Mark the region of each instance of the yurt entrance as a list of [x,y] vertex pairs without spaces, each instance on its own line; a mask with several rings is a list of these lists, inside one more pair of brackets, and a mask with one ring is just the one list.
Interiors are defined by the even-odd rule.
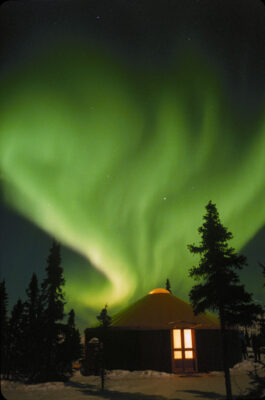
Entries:
[[172,368],[173,372],[191,372],[196,371],[196,359],[195,344],[194,329],[172,329]]

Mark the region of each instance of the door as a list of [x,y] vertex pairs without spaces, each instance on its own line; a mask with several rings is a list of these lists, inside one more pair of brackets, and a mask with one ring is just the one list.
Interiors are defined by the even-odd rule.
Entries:
[[196,370],[196,359],[194,329],[173,329],[172,334],[172,360],[173,372],[192,372]]

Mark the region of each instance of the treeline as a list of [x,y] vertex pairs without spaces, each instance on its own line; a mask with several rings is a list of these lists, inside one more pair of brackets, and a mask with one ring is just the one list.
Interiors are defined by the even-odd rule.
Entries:
[[[0,284],[1,318],[1,376],[5,379],[18,379],[29,383],[61,380],[65,380],[72,375],[72,363],[82,356],[82,348],[80,334],[75,325],[75,314],[73,308],[67,316],[64,312],[65,302],[63,288],[65,281],[63,275],[63,269],[61,265],[61,256],[60,245],[54,241],[47,260],[46,275],[43,282],[39,284],[36,274],[33,274],[26,292],[26,299],[23,303],[20,298],[15,305],[9,318],[7,313],[8,297],[4,280]],[[63,322],[66,316],[68,321]]]

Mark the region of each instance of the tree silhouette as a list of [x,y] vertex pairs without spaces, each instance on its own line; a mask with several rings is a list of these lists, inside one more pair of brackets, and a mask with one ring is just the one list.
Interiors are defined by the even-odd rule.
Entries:
[[[260,267],[262,268],[262,272],[265,279],[265,265],[261,263],[259,263]],[[263,286],[265,287],[265,282]]]
[[100,325],[101,327],[106,328],[110,325],[111,321],[111,317],[108,314],[107,309],[107,305],[105,305],[105,306],[97,317],[98,321],[99,319]]
[[1,369],[0,373],[4,375],[5,377],[6,373],[7,356],[8,336],[8,322],[7,313],[8,301],[8,297],[5,284],[5,280],[3,280],[0,284],[0,314],[1,312],[0,319],[0,325],[1,323],[0,329],[1,351]]
[[[260,324],[260,330],[263,340],[263,344],[265,344],[265,319],[264,317],[265,311],[264,307],[263,310],[261,317]],[[262,272],[265,279],[265,264],[259,263],[260,267],[262,268]],[[265,281],[263,285],[265,288]]]
[[19,298],[12,310],[10,320],[9,319],[8,340],[9,343],[8,348],[7,374],[7,376],[11,375],[13,379],[18,379],[23,378],[24,373],[25,357],[25,304]]
[[31,280],[27,289],[26,290],[27,298],[25,304],[25,319],[26,323],[25,328],[25,350],[27,363],[25,366],[25,372],[30,382],[38,379],[39,372],[45,356],[44,355],[42,341],[43,343],[43,335],[44,323],[43,319],[44,315],[43,312],[44,310],[37,277],[35,273],[33,273]]
[[228,246],[228,241],[232,239],[232,234],[221,224],[216,206],[210,201],[206,207],[206,212],[203,225],[199,227],[198,231],[202,239],[199,245],[188,245],[189,252],[200,255],[199,266],[190,268],[189,276],[202,283],[195,284],[191,290],[189,296],[195,314],[203,313],[206,310],[218,311],[220,321],[223,357],[223,365],[225,376],[226,390],[227,398],[231,400],[232,396],[227,349],[227,327],[238,324],[250,325],[261,311],[261,306],[252,303],[252,295],[245,291],[244,285],[239,285],[239,277],[235,270],[240,270],[247,264],[245,256],[236,253],[234,249]]
[[43,376],[45,380],[51,380],[58,379],[60,376],[58,369],[59,365],[58,361],[58,357],[60,353],[59,346],[62,340],[63,331],[62,323],[58,322],[63,320],[64,316],[64,307],[65,303],[62,288],[65,282],[63,275],[63,269],[61,265],[61,260],[60,245],[55,241],[53,241],[47,261],[46,276],[42,284],[42,298],[44,306],[43,319],[43,332],[45,339],[45,343],[43,348],[45,352],[45,361],[43,364]]
[[166,279],[166,290],[167,290],[171,293],[172,293],[171,290],[170,282],[169,279]]
[[105,306],[97,317],[100,323],[100,327],[102,328],[101,337],[100,349],[99,354],[100,375],[101,379],[101,389],[104,390],[106,372],[105,367],[105,359],[106,353],[105,355],[106,336],[107,328],[110,326],[111,322],[111,317],[108,315],[107,306],[106,304]]
[[76,329],[75,324],[75,313],[73,309],[71,309],[68,315],[68,319],[66,327],[66,332],[65,342],[68,344],[69,348],[69,358],[71,362],[71,363],[76,360],[77,360],[81,357],[83,348],[82,350],[80,333],[78,329]]
[[72,308],[68,315],[67,323],[63,328],[64,341],[60,347],[61,353],[60,359],[61,369],[61,374],[68,373],[72,375],[73,371],[72,366],[73,361],[80,359],[82,354],[82,348],[80,335],[79,331],[75,326],[75,314]]

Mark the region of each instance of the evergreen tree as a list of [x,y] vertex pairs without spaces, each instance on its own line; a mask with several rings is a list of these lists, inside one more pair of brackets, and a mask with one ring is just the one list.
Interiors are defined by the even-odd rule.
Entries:
[[82,347],[80,333],[78,329],[76,329],[75,324],[75,313],[73,309],[72,308],[68,315],[68,319],[66,327],[67,330],[66,341],[69,345],[69,356],[72,362],[77,360],[82,356],[82,352],[83,348]]
[[102,329],[101,332],[101,338],[99,356],[99,360],[101,383],[101,389],[104,390],[105,381],[106,373],[105,364],[108,360],[104,359],[106,358],[106,354],[105,349],[107,337],[106,332],[111,323],[111,317],[108,315],[107,306],[106,304],[105,306],[97,317],[98,320]]
[[40,293],[38,284],[38,280],[36,275],[37,274],[33,273],[31,280],[29,284],[29,287],[26,289],[27,299],[25,303],[25,309],[27,312],[28,323],[31,324],[35,324],[39,317],[39,316],[41,309]]
[[[260,332],[262,336],[262,341],[264,346],[265,344],[265,310],[263,306],[263,311],[261,316],[260,327]],[[265,264],[259,263],[260,267],[262,268],[262,272],[265,279]],[[263,285],[265,288],[265,283]]]
[[191,253],[200,255],[200,259],[199,266],[190,268],[189,276],[200,282],[190,290],[190,299],[195,314],[203,313],[206,310],[218,311],[220,321],[223,356],[223,363],[225,376],[227,399],[232,398],[227,349],[227,327],[237,324],[246,324],[250,325],[260,312],[261,307],[252,303],[252,295],[245,291],[244,286],[239,284],[239,277],[235,270],[241,270],[246,263],[246,258],[242,255],[237,254],[233,248],[228,246],[228,241],[232,239],[232,234],[221,224],[216,206],[210,201],[206,207],[206,214],[203,218],[205,223],[197,230],[202,238],[201,243],[197,246],[193,244],[188,246]]
[[101,327],[106,328],[111,324],[111,318],[108,314],[107,309],[107,305],[105,305],[105,306],[97,317],[98,321],[99,319],[100,325]]
[[8,335],[8,320],[7,315],[8,297],[5,284],[5,280],[3,280],[0,284],[0,314],[1,312],[0,319],[0,325],[1,323],[0,329],[1,351],[1,369],[0,373],[4,375],[5,376],[6,375],[7,361],[7,357]]
[[82,354],[82,350],[81,339],[79,331],[75,326],[75,314],[73,308],[69,313],[67,323],[64,327],[64,340],[60,347],[61,353],[60,360],[61,374],[68,373],[72,374],[72,367],[73,361],[80,359]]
[[9,343],[8,348],[8,365],[7,376],[11,375],[13,379],[19,379],[24,376],[25,354],[25,315],[24,310],[26,305],[19,299],[12,309],[10,321],[9,320],[8,339]]
[[[265,279],[265,264],[259,263],[260,267],[262,268],[262,272]],[[265,287],[265,282],[263,286]]]
[[40,369],[43,362],[44,356],[42,352],[43,348],[43,330],[44,326],[43,315],[43,306],[37,277],[35,273],[33,273],[29,286],[26,290],[27,298],[25,305],[25,319],[26,323],[25,332],[25,348],[27,364],[25,366],[25,373],[27,374],[29,381],[33,381],[38,379]]
[[166,290],[167,290],[171,293],[172,293],[171,290],[170,282],[168,278],[166,281]]
[[44,305],[43,320],[44,327],[43,328],[43,332],[45,340],[43,349],[45,353],[45,360],[43,364],[43,369],[42,373],[44,380],[52,380],[60,378],[58,368],[59,362],[58,358],[60,354],[60,344],[63,339],[63,324],[59,322],[64,319],[64,295],[62,288],[65,282],[63,275],[63,269],[61,265],[61,261],[60,246],[57,242],[53,241],[47,261],[46,276],[42,284],[42,300]]

